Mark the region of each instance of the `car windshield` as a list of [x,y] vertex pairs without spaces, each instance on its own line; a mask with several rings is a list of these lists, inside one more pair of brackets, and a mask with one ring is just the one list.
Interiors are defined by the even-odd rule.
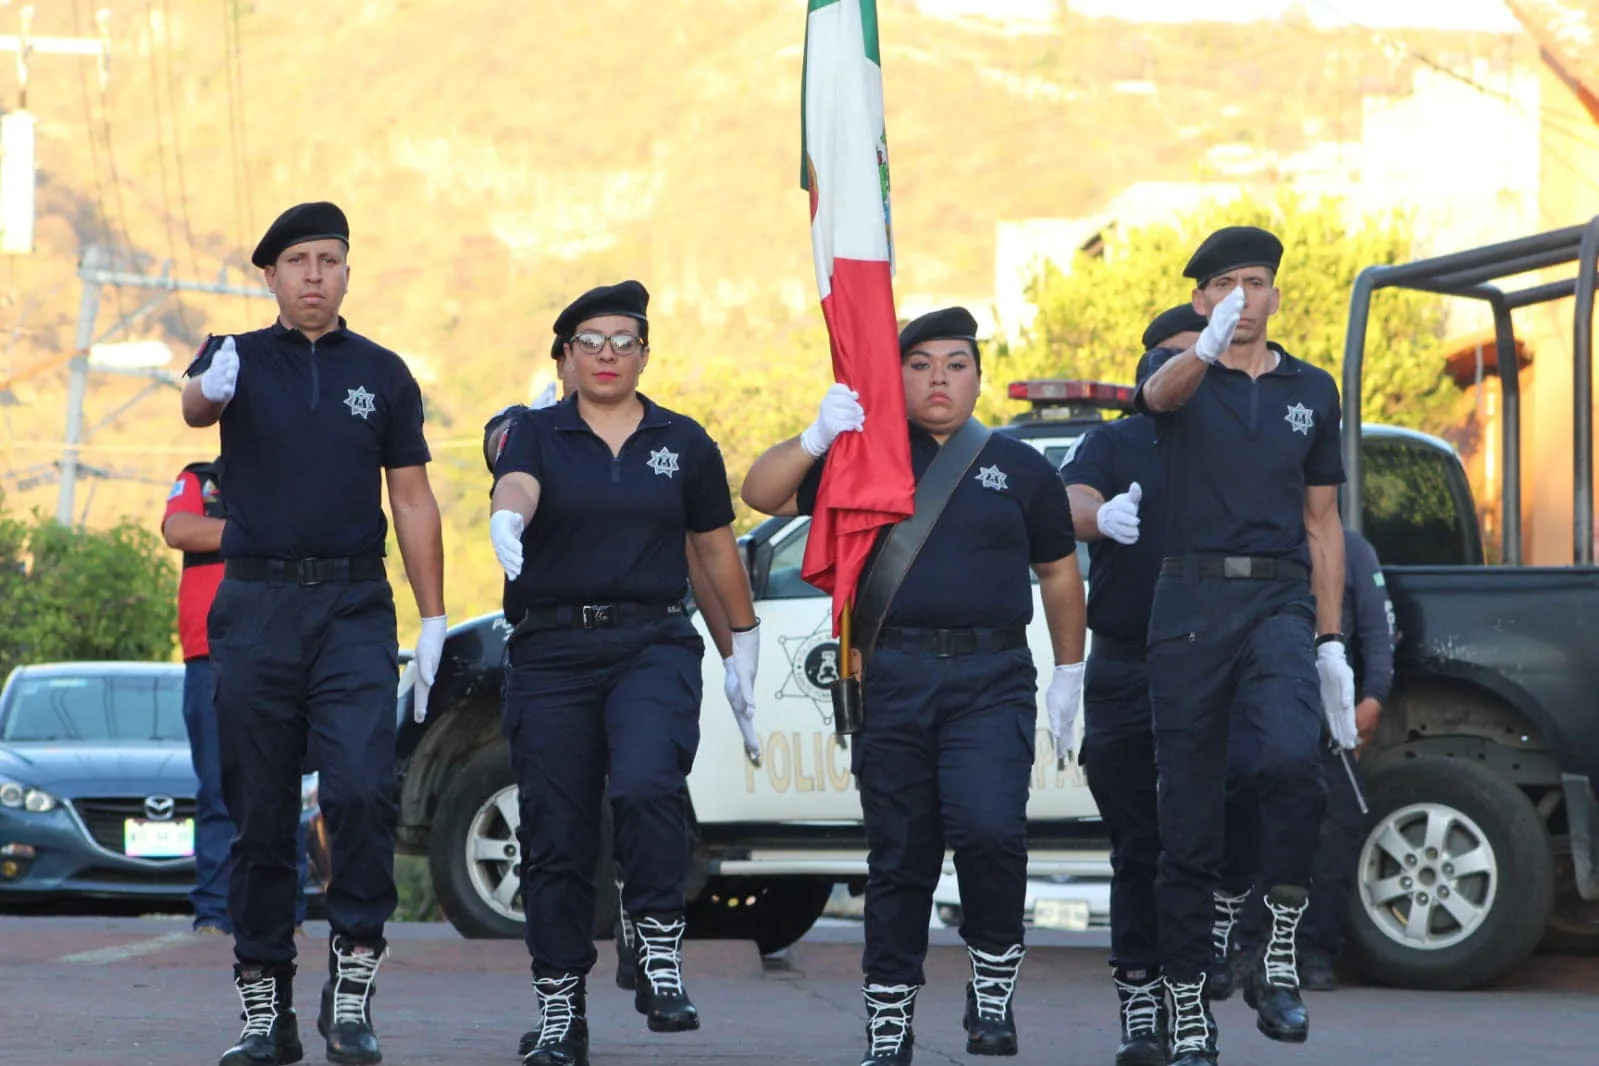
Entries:
[[182,712],[182,676],[132,675],[100,675],[24,677],[12,685],[0,730],[0,739],[11,742],[188,742]]

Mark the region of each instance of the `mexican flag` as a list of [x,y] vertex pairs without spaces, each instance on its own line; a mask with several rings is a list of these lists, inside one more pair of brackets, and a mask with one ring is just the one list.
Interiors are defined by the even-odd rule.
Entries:
[[863,566],[880,529],[912,514],[914,492],[892,286],[893,263],[888,166],[875,0],[809,0],[803,75],[803,187],[809,192],[815,268],[836,379],[857,391],[866,416],[864,431],[842,433],[830,451],[817,498],[802,569],[803,579],[832,595],[835,635],[843,607],[851,602]]

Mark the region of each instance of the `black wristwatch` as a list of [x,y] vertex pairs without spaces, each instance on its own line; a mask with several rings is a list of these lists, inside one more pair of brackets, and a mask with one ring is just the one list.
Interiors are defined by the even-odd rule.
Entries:
[[1343,638],[1340,633],[1319,634],[1315,639],[1314,646],[1318,648],[1324,644],[1332,642],[1341,642]]

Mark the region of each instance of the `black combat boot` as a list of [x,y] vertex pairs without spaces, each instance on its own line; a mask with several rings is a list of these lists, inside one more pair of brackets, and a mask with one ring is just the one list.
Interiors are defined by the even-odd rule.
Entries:
[[1242,894],[1232,895],[1217,891],[1213,895],[1214,906],[1212,932],[1213,952],[1211,962],[1207,970],[1206,995],[1212,1002],[1228,1000],[1236,990],[1233,963],[1233,934],[1251,894],[1246,889]]
[[382,1061],[382,1054],[372,1025],[370,1000],[375,994],[375,976],[381,962],[387,953],[386,943],[358,944],[343,935],[334,935],[330,945],[329,963],[330,979],[323,987],[317,1026],[326,1043],[326,1059],[333,1063],[350,1066],[368,1066]]
[[867,984],[862,989],[868,1013],[867,1026],[868,1048],[860,1066],[909,1066],[912,1061],[914,1040],[912,1025],[915,998],[920,986]]
[[616,983],[619,988],[630,991],[635,989],[637,981],[637,960],[636,929],[620,898],[621,882],[617,882],[618,894],[618,919],[615,937],[617,954]]
[[1170,1001],[1170,1066],[1217,1066],[1217,1028],[1204,988],[1207,977],[1202,974],[1197,982],[1174,982],[1168,977],[1165,982]]
[[966,1006],[963,1023],[967,1036],[967,1052],[974,1055],[993,1056],[1016,1056],[1018,1048],[1017,1033],[1011,1006],[1020,967],[1026,953],[1022,944],[1017,944],[996,955],[968,945],[973,975],[966,988]]
[[235,984],[243,1004],[244,1027],[238,1042],[221,1057],[219,1066],[281,1066],[301,1061],[303,1054],[296,1014],[292,1005],[292,982],[296,967],[291,963],[235,965]]
[[1300,1044],[1308,1038],[1308,1014],[1300,994],[1295,942],[1298,924],[1306,909],[1308,894],[1305,888],[1293,886],[1275,886],[1268,891],[1264,901],[1272,919],[1269,939],[1245,982],[1244,995],[1247,1004],[1257,1011],[1257,1028],[1269,1039]]
[[687,925],[682,917],[640,916],[633,921],[638,971],[635,992],[635,1009],[646,1016],[648,1029],[657,1032],[679,1032],[699,1029],[699,1019],[697,1010],[684,990],[681,967],[681,942]]
[[551,977],[533,979],[533,986],[540,1010],[540,1028],[523,1034],[518,1052],[525,1066],[588,1066],[589,1035],[586,1018],[586,979],[576,974],[564,974]]
[[1128,970],[1117,968],[1113,977],[1119,1000],[1121,1020],[1121,1041],[1116,1051],[1115,1066],[1166,1066],[1165,985],[1158,970]]

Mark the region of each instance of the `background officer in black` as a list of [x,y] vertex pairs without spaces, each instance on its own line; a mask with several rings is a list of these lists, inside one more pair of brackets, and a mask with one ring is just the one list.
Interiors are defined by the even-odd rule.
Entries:
[[378,966],[387,949],[383,929],[397,902],[393,878],[395,697],[398,661],[395,607],[383,560],[387,523],[380,503],[385,471],[397,540],[424,625],[415,651],[421,683],[432,685],[445,633],[441,520],[426,474],[422,401],[415,381],[398,355],[347,329],[339,311],[348,283],[348,226],[342,211],[327,202],[292,207],[272,224],[251,256],[278,300],[279,318],[272,326],[207,344],[190,368],[181,403],[190,426],[221,424],[222,457],[230,478],[229,517],[220,546],[226,569],[209,618],[225,796],[237,826],[228,904],[235,928],[235,980],[246,1011],[241,1041],[223,1057],[223,1064],[294,1062],[302,1055],[292,1001],[299,784],[309,736],[320,763],[319,800],[329,828],[334,873],[326,895],[332,935],[318,1024],[333,1063],[374,1063],[381,1059],[368,1008]]
[[553,328],[564,344],[571,395],[559,405],[519,414],[496,463],[490,530],[492,543],[507,576],[504,614],[516,627],[508,646],[503,721],[519,786],[525,856],[523,894],[534,987],[542,1013],[538,1038],[523,1060],[544,1066],[587,1062],[586,975],[597,958],[591,936],[602,794],[610,795],[623,877],[623,905],[635,922],[639,974],[634,1005],[655,1032],[698,1028],[698,1016],[683,987],[680,953],[690,848],[685,778],[698,751],[703,643],[684,614],[686,537],[701,560],[711,592],[729,609],[739,682],[751,706],[760,639],[748,583],[730,526],[733,511],[721,452],[696,421],[658,406],[636,390],[648,358],[647,291],[633,280],[586,292],[558,315]]
[[1304,912],[1325,795],[1320,749],[1323,714],[1338,727],[1353,714],[1353,684],[1342,648],[1343,541],[1335,488],[1344,479],[1339,450],[1339,398],[1331,377],[1267,341],[1266,326],[1281,297],[1274,283],[1283,248],[1275,235],[1253,227],[1229,227],[1207,237],[1184,272],[1196,281],[1192,304],[1209,322],[1191,349],[1164,359],[1138,389],[1139,408],[1156,416],[1169,520],[1148,635],[1148,662],[1159,781],[1158,801],[1162,849],[1156,888],[1163,967],[1174,1010],[1172,1053],[1175,1066],[1216,1062],[1216,1028],[1204,996],[1215,891],[1222,860],[1230,716],[1239,716],[1261,806],[1263,885],[1273,927],[1244,990],[1262,1032],[1274,1040],[1303,1041],[1309,1033],[1294,958],[1297,925]]
[[[1028,567],[1037,573],[1057,664],[1046,697],[1058,752],[1069,742],[1056,723],[1075,718],[1081,691],[1085,632],[1083,590],[1063,483],[1038,452],[1014,438],[993,433],[955,491],[890,604],[870,662],[863,672],[865,725],[852,748],[870,851],[865,914],[864,988],[870,1044],[862,1066],[888,1066],[911,1062],[913,1001],[922,983],[933,893],[948,842],[953,851],[965,916],[961,930],[973,966],[964,1021],[971,1054],[1015,1055],[1017,1042],[1011,1002],[1021,962],[1027,861],[1026,810],[1037,716],[1037,678],[1025,631],[1033,610]],[[922,315],[904,328],[900,338],[913,471],[921,478],[942,446],[972,415],[981,383],[975,319],[962,307]],[[747,504],[768,514],[812,513],[829,446],[840,432],[861,429],[865,415],[848,389],[833,385],[812,428],[770,449],[754,464],[741,490]]]
[[[1346,917],[1360,849],[1369,825],[1342,762],[1341,746],[1335,739],[1324,748],[1324,771],[1327,781],[1327,805],[1314,865],[1314,892],[1298,932],[1298,970],[1302,989],[1330,991],[1338,987],[1334,964],[1343,949]],[[1355,725],[1359,750],[1371,741],[1378,725],[1383,703],[1391,692],[1394,656],[1394,615],[1375,548],[1362,536],[1347,527],[1344,532],[1346,567],[1342,629],[1356,687]],[[1257,941],[1265,913],[1252,907],[1250,941]],[[1359,763],[1352,763],[1358,779]]]

